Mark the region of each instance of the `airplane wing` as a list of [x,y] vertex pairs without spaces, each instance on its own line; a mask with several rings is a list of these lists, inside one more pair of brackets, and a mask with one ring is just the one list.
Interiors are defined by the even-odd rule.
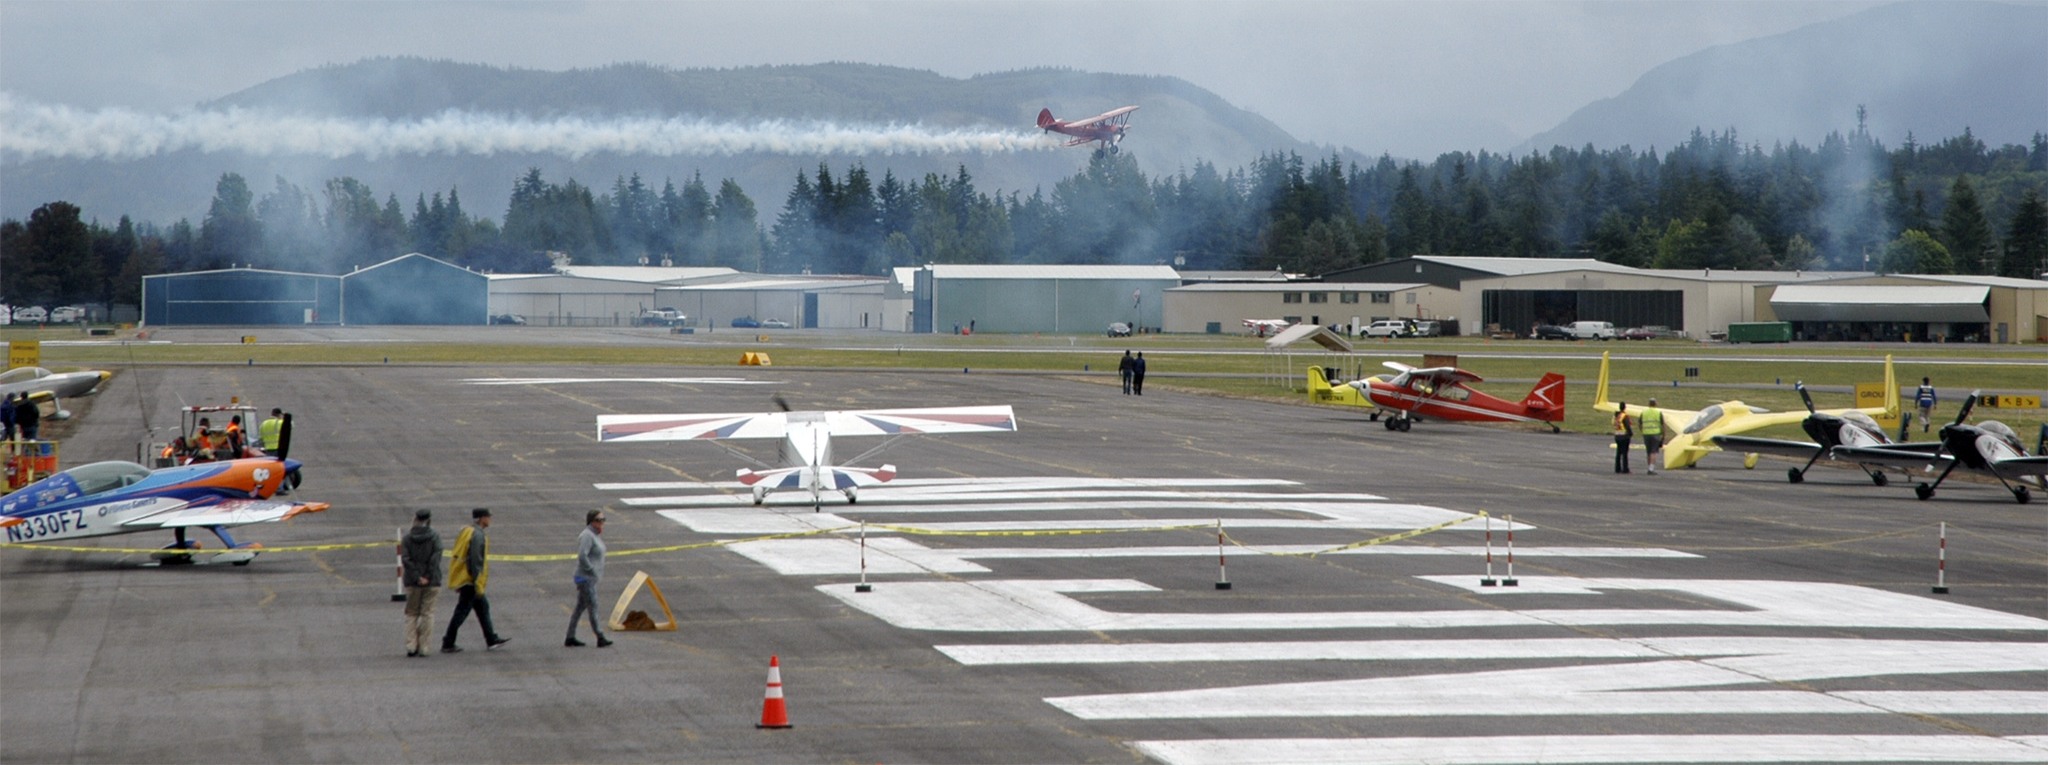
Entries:
[[1072,147],[1094,142],[1099,139],[1091,137],[1072,138],[1063,146]]
[[230,500],[198,507],[182,507],[126,521],[121,525],[148,528],[235,526],[284,520],[303,513],[320,512],[329,508],[330,504],[322,502],[307,503],[273,500]]
[[1991,462],[1992,469],[2004,478],[2016,480],[2032,476],[2038,480],[2048,479],[2048,455],[2040,456],[2013,457]]
[[1810,459],[1820,452],[1821,448],[1819,444],[1810,442],[1726,435],[1717,435],[1710,438],[1713,444],[1724,450],[1747,453],[1760,453],[1791,457],[1799,459]]
[[1065,123],[1064,127],[1083,127],[1128,114],[1137,110],[1138,106],[1126,106],[1092,117]]
[[1010,405],[922,408],[853,411],[642,415],[605,415],[598,418],[599,442],[751,439],[780,438],[788,432],[792,422],[823,422],[831,436],[842,436],[1016,431],[1015,417]]
[[[1433,368],[1408,368],[1406,373],[1411,379],[1416,378],[1428,380],[1433,386],[1438,387],[1448,384],[1483,382],[1483,378],[1477,375],[1455,367],[1435,367]],[[1395,362],[1388,362],[1389,367]]]
[[1830,455],[1833,459],[1856,462],[1860,464],[1879,465],[1910,470],[1933,470],[1944,467],[1956,459],[1951,455],[1916,449],[1903,449],[1886,446],[1848,447],[1835,448]]

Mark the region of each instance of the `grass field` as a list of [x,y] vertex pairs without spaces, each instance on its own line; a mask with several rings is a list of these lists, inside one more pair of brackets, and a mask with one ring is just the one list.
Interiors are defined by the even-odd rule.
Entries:
[[[1613,354],[1611,399],[1638,402],[1655,395],[1666,408],[1695,409],[1734,398],[1775,411],[1803,409],[1792,384],[1801,381],[1815,388],[1816,403],[1823,407],[1848,406],[1850,385],[1882,382],[1882,358],[1894,354],[1898,384],[1907,389],[1929,376],[1944,393],[1935,419],[1949,420],[1969,388],[2041,396],[2048,392],[2048,370],[2040,346],[1934,345],[1730,345],[1672,341],[1571,343],[1445,338],[1359,343],[1357,354],[1264,352],[1261,341],[1239,335],[1149,335],[1130,338],[1054,335],[917,335],[730,331],[688,336],[665,335],[656,330],[605,331],[634,342],[592,345],[570,331],[449,328],[445,340],[402,342],[142,343],[128,330],[108,342],[47,344],[42,349],[43,364],[55,368],[111,368],[157,363],[354,365],[395,364],[734,367],[743,351],[766,352],[776,367],[1068,373],[1112,381],[1117,358],[1125,348],[1146,352],[1153,387],[1305,404],[1305,369],[1312,364],[1340,367],[1347,375],[1382,373],[1384,360],[1420,365],[1423,353],[1468,354],[1458,365],[1492,380],[1477,387],[1502,398],[1519,399],[1543,373],[1556,371],[1568,377],[1566,430],[1604,433],[1608,416],[1590,409],[1601,351]],[[2015,429],[2030,446],[2048,411],[1979,409],[1974,419],[2000,419]],[[0,329],[0,340],[81,341],[77,329]],[[1763,435],[1797,436],[1796,427]]]

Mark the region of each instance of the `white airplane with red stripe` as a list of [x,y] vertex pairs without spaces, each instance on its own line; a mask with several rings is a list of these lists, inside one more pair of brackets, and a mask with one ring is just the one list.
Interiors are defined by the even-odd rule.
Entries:
[[[887,463],[878,468],[858,468],[835,462],[832,449],[833,436],[887,436],[891,438],[846,462],[857,463],[880,452],[905,436],[1016,431],[1016,420],[1011,405],[836,411],[788,411],[782,412],[642,415],[605,415],[597,418],[599,442],[708,440],[731,454],[764,469],[739,469],[735,476],[752,490],[754,504],[763,504],[768,494],[779,490],[808,490],[815,509],[823,491],[838,491],[854,504],[859,487],[883,484],[897,476],[896,466]],[[779,439],[778,452],[782,465],[771,465],[717,440]]]

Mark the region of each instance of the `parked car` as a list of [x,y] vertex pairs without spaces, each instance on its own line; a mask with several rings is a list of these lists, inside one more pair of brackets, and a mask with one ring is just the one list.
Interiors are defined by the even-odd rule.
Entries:
[[1618,335],[1621,339],[1636,340],[1662,339],[1680,337],[1681,335],[1667,327],[1651,325],[1632,328],[1622,331]]
[[1544,340],[1571,340],[1572,336],[1569,330],[1565,327],[1555,325],[1543,324],[1536,327],[1532,335],[1535,339]]
[[677,309],[669,308],[646,309],[635,321],[639,326],[657,326],[672,327],[684,325],[687,321],[687,317]]
[[494,315],[489,318],[489,323],[493,325],[524,325],[528,322],[521,316],[509,313],[505,314]]
[[84,321],[88,315],[88,310],[81,306],[62,306],[49,310],[49,322],[54,323],[70,323]]
[[1573,339],[1588,339],[1613,340],[1616,336],[1616,332],[1611,322],[1599,321],[1575,321],[1567,328]]
[[743,316],[731,320],[730,326],[736,328],[761,328],[761,322],[749,316]]
[[16,307],[12,313],[13,321],[19,323],[41,323],[47,321],[48,315],[46,310],[38,306]]
[[777,318],[771,318],[760,323],[761,328],[789,329],[792,325],[788,322]]
[[1418,337],[1436,337],[1441,336],[1442,332],[1441,324],[1436,321],[1421,320],[1413,322],[1413,336]]
[[1107,332],[1107,336],[1113,338],[1131,336],[1132,330],[1130,325],[1122,322],[1116,322],[1108,325]]
[[1407,337],[1413,335],[1413,327],[1406,320],[1378,320],[1367,326],[1361,334],[1368,337]]

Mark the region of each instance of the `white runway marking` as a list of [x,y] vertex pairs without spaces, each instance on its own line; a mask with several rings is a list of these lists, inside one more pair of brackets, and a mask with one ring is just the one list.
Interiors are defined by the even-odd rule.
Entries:
[[[1244,506],[1265,509],[1279,501],[1295,504],[1314,501],[1376,501],[1386,499],[1377,495],[1353,493],[1329,493],[1277,494],[1257,492],[1204,492],[1128,490],[1052,490],[1010,493],[982,492],[901,492],[891,484],[861,490],[861,507],[877,512],[939,512],[1032,509],[1069,509],[1042,504],[1058,500],[1105,500],[1117,507],[1131,507],[1136,500],[1167,500],[1169,506],[1186,507],[1198,502],[1206,506]],[[753,503],[748,490],[736,489],[732,495],[679,495],[624,498],[621,504],[640,507],[719,507]],[[808,494],[782,493],[769,495],[767,504],[773,506],[809,505]],[[833,504],[845,504],[843,496],[831,491],[820,496]],[[997,500],[1028,500],[1024,503],[997,504]],[[945,504],[937,509],[921,506]]]
[[[1820,680],[1954,674],[1986,675],[2048,672],[2048,654],[2039,643],[1948,643],[1936,646],[1822,639],[1777,653],[1345,680],[1049,698],[1045,701],[1082,719],[1181,719],[1287,717],[1407,717],[1444,715],[1505,716],[1708,714],[1964,714],[2035,715],[2048,713],[2048,691],[1817,691],[1801,685]],[[1513,699],[1513,703],[1473,704],[1480,698]],[[1760,686],[1729,690],[1694,690],[1716,687]]]
[[[1069,593],[1158,591],[1155,587],[1133,580],[996,580],[976,582],[902,582],[857,595],[850,584],[822,584],[818,589],[904,629],[965,632],[1180,630],[1397,629],[1675,624],[1769,627],[1851,627],[1877,629],[1967,629],[2048,630],[2046,620],[1854,586],[1812,582],[1613,579],[1571,579],[1578,591],[1597,598],[1605,592],[1671,592],[1726,603],[1728,608],[1663,609],[1614,607],[1585,609],[1334,612],[1115,613],[1073,599]],[[1542,586],[1534,577],[1523,579],[1523,586]]]
[[[1213,561],[1218,551],[1214,545],[1166,546],[1007,548],[931,548],[910,539],[899,538],[871,529],[868,542],[867,569],[869,574],[982,573],[990,570],[971,561],[1014,559],[1039,560],[1185,557]],[[745,542],[729,545],[729,549],[787,576],[851,575],[860,573],[860,552],[857,540],[844,538],[820,539],[813,538]],[[1693,554],[1654,548],[1628,548],[1518,547],[1518,558],[1698,558]],[[1364,547],[1323,553],[1327,555],[1421,555],[1477,558],[1485,553],[1483,547],[1467,546],[1434,547],[1403,544]],[[1302,554],[1327,550],[1335,545],[1258,545],[1259,552]],[[1228,551],[1231,556],[1256,554],[1232,547]]]
[[751,385],[780,384],[780,381],[756,380],[728,377],[646,377],[624,378],[566,377],[541,377],[537,378],[467,378],[459,381],[465,384],[476,385],[538,385],[606,383],[712,384]]
[[[1279,479],[1235,478],[1106,478],[1064,477],[995,477],[991,478],[899,478],[887,484],[892,490],[985,491],[1029,491],[1049,489],[1110,488],[1157,488],[1161,487],[1208,488],[1234,486],[1298,486],[1298,482]],[[748,488],[736,481],[722,482],[684,482],[597,483],[592,485],[600,491],[701,490],[742,491]]]
[[[1852,638],[1741,637],[1681,637],[1677,638],[1558,638],[1509,640],[1489,639],[1146,643],[1083,643],[976,645],[938,645],[934,647],[963,665],[1043,665],[1280,661],[1418,661],[1581,658],[1625,658],[1666,659],[1678,657],[1749,656],[1804,652],[1880,654],[1889,660],[1944,651],[1959,644],[1953,641],[1871,640]],[[2021,648],[2041,644],[2003,644]]]
[[1404,765],[1427,762],[1436,765],[1487,765],[1530,762],[1595,765],[1616,763],[1935,762],[1968,763],[2048,763],[2048,737],[1804,735],[1585,735],[1581,736],[1542,736],[1288,739],[1260,738],[1136,742],[1143,753],[1168,765],[1295,765],[1312,762],[1321,765]]
[[[1444,531],[1483,532],[1483,526],[1475,517],[1440,508],[1412,505],[1369,503],[1317,505],[1309,504],[1284,504],[1133,502],[1100,506],[1101,510],[1127,510],[1220,511],[1215,515],[1173,518],[1131,519],[953,522],[886,521],[891,524],[955,533],[1008,531],[1113,530],[1187,526],[1213,527],[1220,517],[1226,530],[1269,529],[1365,529],[1402,531],[1430,526],[1461,518],[1473,519]],[[761,535],[858,524],[836,513],[771,511],[750,506],[722,509],[660,510],[659,514],[700,533],[747,535]],[[1078,511],[1089,506],[1025,504],[963,507],[925,512]],[[1249,509],[1283,510],[1323,516],[1324,520],[1310,519],[1222,517],[1222,511],[1241,511]],[[834,503],[833,507],[870,514],[874,510],[866,505],[849,506]],[[885,521],[869,516],[869,536],[887,532],[876,525]],[[1496,532],[1504,526],[1495,522]],[[1518,523],[1518,529],[1531,528]]]

